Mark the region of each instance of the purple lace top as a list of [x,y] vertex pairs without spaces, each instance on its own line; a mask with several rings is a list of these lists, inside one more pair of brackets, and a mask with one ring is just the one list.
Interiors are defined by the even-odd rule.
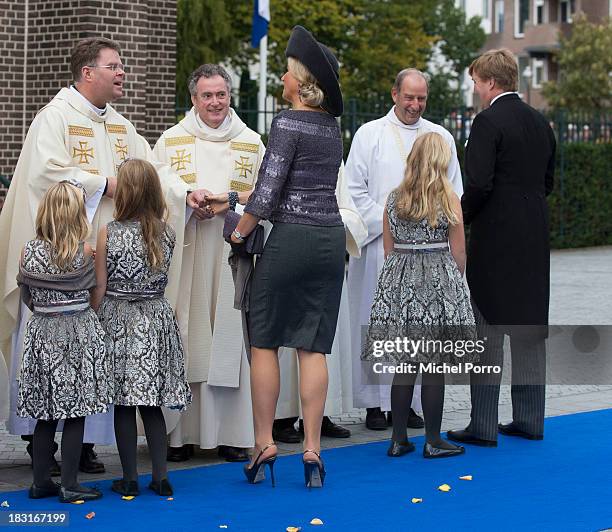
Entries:
[[258,217],[272,221],[323,226],[337,226],[342,224],[335,193],[339,169],[342,158],[342,142],[340,130],[335,118],[329,114],[322,112],[289,110],[280,112],[275,118],[272,123],[265,155],[260,168],[255,188],[244,210]]

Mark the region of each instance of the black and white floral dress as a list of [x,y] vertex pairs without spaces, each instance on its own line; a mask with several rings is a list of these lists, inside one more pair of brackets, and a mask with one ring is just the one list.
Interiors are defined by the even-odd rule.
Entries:
[[[45,420],[74,418],[107,411],[112,395],[111,384],[112,370],[110,357],[106,354],[103,331],[92,307],[75,312],[63,314],[59,311],[64,304],[80,304],[89,302],[89,290],[65,291],[30,287],[34,306],[57,306],[58,312],[51,314],[42,314],[35,311],[26,325],[22,363],[19,380],[17,411],[18,416]],[[66,273],[53,264],[50,243],[39,240],[33,240],[26,243],[22,263],[24,270],[30,273],[52,276]],[[85,259],[82,244],[68,272],[84,265]]]
[[[475,322],[467,287],[448,247],[442,247],[437,249],[394,251],[388,254],[381,270],[372,306],[369,324],[362,346],[362,360],[381,360],[396,363],[411,362],[456,364],[467,361],[474,361],[479,357],[474,353],[468,353],[461,349],[450,350],[448,342],[473,342],[476,338]],[[427,219],[412,221],[398,218],[396,208],[396,191],[389,194],[386,206],[390,230],[395,244],[438,244],[448,241],[449,222],[444,215],[440,215],[437,226],[432,228]],[[439,344],[430,343],[431,348],[415,350],[403,348],[375,356],[373,342],[378,341],[393,340],[403,338],[445,342],[444,349],[438,349]]]
[[167,273],[171,262],[175,241],[175,234],[171,227],[167,226],[162,238],[163,262],[157,271],[150,267],[140,224],[136,221],[121,222],[113,221],[107,225],[107,291],[98,312],[101,324],[106,333],[107,349],[114,359],[114,404],[129,406],[162,406],[183,410],[191,401],[191,392],[185,376],[184,354],[177,323],[173,310],[163,294],[168,281]]

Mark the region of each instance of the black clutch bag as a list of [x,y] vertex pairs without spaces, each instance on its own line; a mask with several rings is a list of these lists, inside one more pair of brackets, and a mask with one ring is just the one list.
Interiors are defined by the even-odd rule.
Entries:
[[240,254],[259,255],[263,252],[264,244],[264,227],[258,224],[255,228],[245,239],[244,244],[236,244],[231,241],[231,234],[236,228],[242,216],[233,211],[228,211],[225,216],[223,231],[223,238],[231,245],[234,252]]

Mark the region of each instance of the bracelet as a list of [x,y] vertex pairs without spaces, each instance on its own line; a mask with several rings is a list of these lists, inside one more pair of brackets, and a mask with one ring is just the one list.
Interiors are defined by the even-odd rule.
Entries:
[[238,197],[238,192],[234,191],[229,191],[228,194],[229,209],[232,211],[235,211],[236,204],[238,203],[239,195]]
[[232,236],[241,243],[244,241],[245,237],[245,236],[240,233],[236,228],[232,233]]

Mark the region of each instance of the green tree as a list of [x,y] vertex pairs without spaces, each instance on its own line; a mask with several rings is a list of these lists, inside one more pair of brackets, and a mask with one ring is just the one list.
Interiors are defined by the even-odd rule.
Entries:
[[177,55],[176,84],[177,98],[179,102],[188,101],[188,94],[187,83],[188,77],[193,70],[203,63],[218,62],[237,53],[239,43],[234,34],[231,17],[226,7],[224,0],[177,0]]
[[560,36],[560,47],[556,57],[559,68],[559,79],[546,84],[543,92],[549,103],[554,108],[562,108],[572,111],[594,111],[612,108],[612,40],[612,20],[609,19],[601,23],[590,23],[583,14],[575,17],[571,35],[567,36]]
[[[268,45],[268,82],[272,93],[280,94],[279,79],[286,69],[285,47],[293,27],[298,24],[310,30],[318,40],[330,47],[336,54],[341,64],[341,81],[345,97],[363,99],[388,93],[395,75],[400,69],[409,66],[424,67],[433,41],[425,32],[420,21],[424,2],[402,4],[386,0],[319,0],[315,2],[295,2],[291,0],[274,0],[271,4],[271,21]],[[249,47],[252,3],[241,0],[228,0],[233,17],[233,28],[237,39],[242,41],[239,52],[229,60],[236,66],[243,67],[257,58],[257,51]]]
[[465,70],[478,54],[479,49],[485,44],[486,34],[480,25],[481,19],[476,16],[467,19],[464,10],[455,6],[453,0],[437,0],[435,7],[431,10],[426,26],[427,31],[436,38],[436,47],[440,58],[446,64],[440,69],[440,60],[436,61],[436,67],[430,67],[431,80],[430,87],[429,106],[436,109],[445,109],[462,104],[461,93],[461,87]]

